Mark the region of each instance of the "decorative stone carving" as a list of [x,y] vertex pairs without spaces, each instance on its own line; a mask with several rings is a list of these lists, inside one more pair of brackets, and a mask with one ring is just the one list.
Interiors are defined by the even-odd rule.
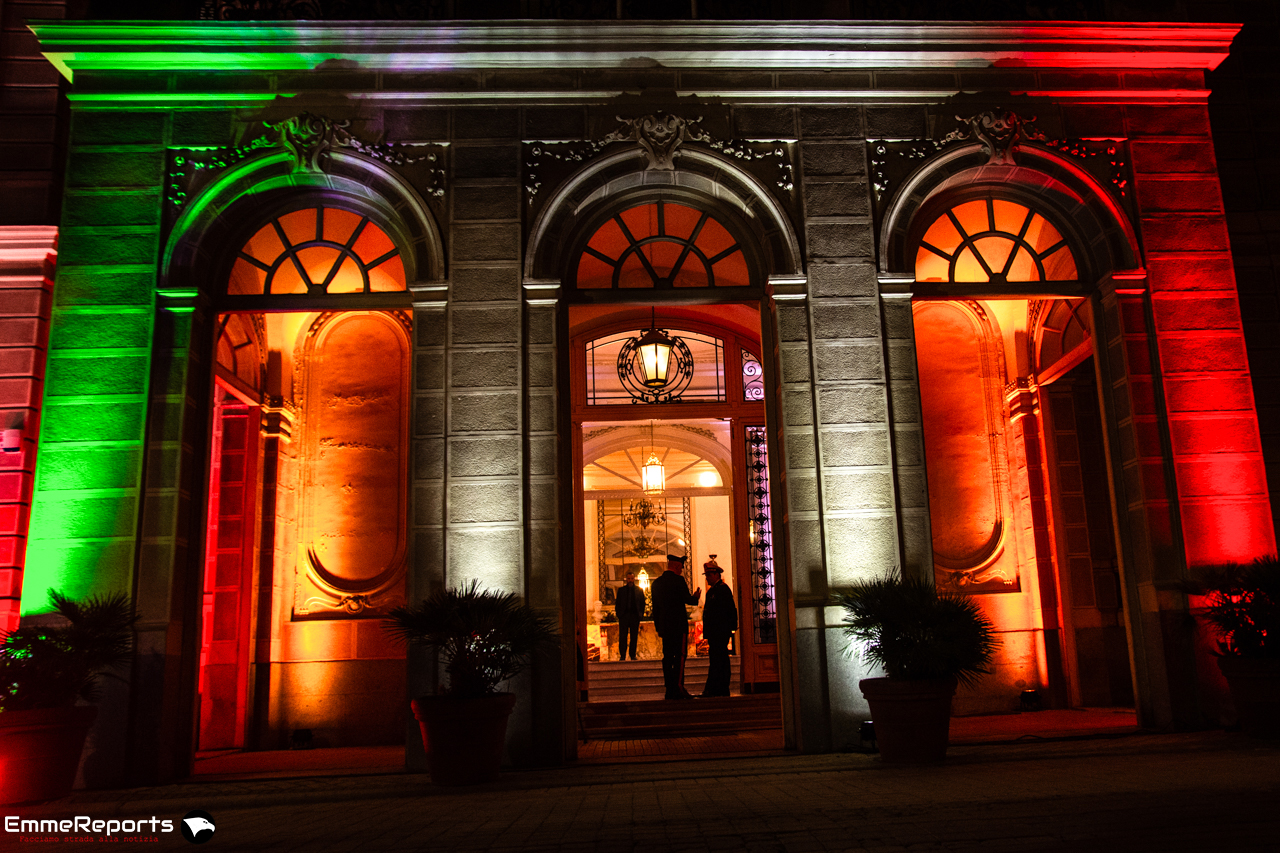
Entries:
[[401,145],[386,143],[367,143],[352,135],[347,129],[351,123],[304,112],[278,122],[264,124],[265,133],[240,146],[205,149],[171,149],[167,185],[167,198],[171,213],[178,213],[191,198],[223,171],[267,150],[283,148],[293,155],[295,172],[323,172],[328,155],[339,149],[347,149],[395,167],[423,162],[431,164],[427,181],[417,189],[426,196],[443,197],[447,180],[443,168],[443,147],[438,145]]
[[277,123],[265,125],[267,129],[278,134],[280,144],[292,153],[295,159],[295,171],[321,172],[320,159],[336,147],[349,147],[352,138],[346,129],[350,126],[350,121],[337,121],[307,113],[302,113]]
[[892,140],[870,141],[871,180],[877,208],[922,164],[947,148],[976,141],[981,144],[989,164],[1014,165],[1017,150],[1031,146],[1047,149],[1084,161],[1085,168],[1104,184],[1109,183],[1113,193],[1123,202],[1129,202],[1130,175],[1121,140],[1049,139],[1032,125],[1036,118],[1024,119],[1012,110],[982,112],[967,118],[955,117],[964,126],[936,139]]
[[958,129],[943,137],[942,143],[975,139],[981,143],[989,159],[988,164],[1015,165],[1015,150],[1020,141],[1027,140],[1048,143],[1048,139],[1033,126],[1036,117],[1026,120],[1013,111],[986,111],[967,118],[956,116],[956,120],[968,126],[969,130]]
[[647,159],[646,170],[674,171],[674,159],[684,141],[711,142],[711,136],[696,126],[701,121],[701,117],[691,120],[670,114],[652,115],[631,119],[617,118],[623,125],[603,138],[603,143],[630,140],[637,141]]
[[[566,166],[588,162],[610,144],[634,139],[625,128],[619,128],[602,139],[591,141],[565,142],[557,141],[526,143],[525,165],[526,169],[525,188],[527,203],[532,206],[543,185],[544,171],[552,171],[552,184]],[[787,146],[774,142],[731,140],[717,140],[700,131],[698,136],[685,139],[703,142],[710,149],[730,159],[752,163],[776,158],[777,173],[772,176],[774,186],[788,193],[794,192],[794,169]],[[674,165],[662,167],[647,164],[646,169],[673,169]],[[647,159],[652,162],[649,152],[642,148]],[[549,168],[554,164],[563,164],[559,169]],[[672,165],[677,151],[672,148]],[[770,176],[758,174],[764,180],[769,180]]]

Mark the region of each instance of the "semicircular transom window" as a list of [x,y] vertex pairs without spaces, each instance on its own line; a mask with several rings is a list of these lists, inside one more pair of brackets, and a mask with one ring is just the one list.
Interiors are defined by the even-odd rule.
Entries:
[[1074,256],[1060,232],[1042,215],[1021,204],[1001,199],[979,199],[957,205],[940,216],[925,232],[916,258],[916,281],[921,282],[987,283],[997,284],[1077,280],[1079,276]]
[[594,232],[579,260],[576,271],[576,287],[593,289],[622,288],[724,287],[746,286],[750,284],[747,261],[739,242],[726,227],[706,212],[678,203],[658,201],[630,208],[614,215]]
[[404,266],[398,249],[385,231],[366,216],[334,207],[316,206],[293,211],[274,218],[255,233],[238,252],[228,282],[228,295],[326,294],[407,291]]

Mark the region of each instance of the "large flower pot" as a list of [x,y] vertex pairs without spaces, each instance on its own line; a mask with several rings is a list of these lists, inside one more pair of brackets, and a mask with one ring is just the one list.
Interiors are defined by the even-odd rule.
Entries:
[[948,745],[951,704],[957,685],[956,679],[916,680],[902,680],[886,678],[861,679],[859,686],[870,707],[878,749],[884,763],[926,763],[943,761]]
[[45,801],[67,796],[71,791],[88,731],[96,717],[97,708],[93,706],[0,712],[0,804],[8,804]]
[[1236,708],[1240,727],[1248,735],[1261,738],[1280,738],[1280,659],[1267,659],[1221,656],[1217,659],[1219,668],[1226,679]]
[[500,767],[508,719],[516,701],[515,695],[509,692],[475,697],[438,696],[415,699],[411,703],[416,718],[420,723],[432,783],[442,785],[469,785],[492,781],[497,778]]

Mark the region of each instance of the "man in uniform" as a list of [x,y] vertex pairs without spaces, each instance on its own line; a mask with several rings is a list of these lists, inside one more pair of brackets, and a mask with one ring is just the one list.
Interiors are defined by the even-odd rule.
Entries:
[[619,626],[619,660],[626,660],[629,652],[631,661],[636,659],[639,625],[646,606],[645,596],[642,590],[636,586],[636,575],[629,571],[625,576],[625,585],[617,590],[615,601],[615,613]]
[[706,602],[703,608],[703,637],[709,644],[709,663],[708,674],[702,697],[726,697],[730,695],[731,672],[728,645],[731,635],[737,628],[738,615],[732,592],[729,586],[723,582],[723,569],[719,567],[713,554],[704,567],[707,589]]
[[685,605],[698,605],[701,597],[701,589],[691,595],[682,574],[686,558],[668,554],[666,571],[651,583],[652,613],[656,630],[662,640],[663,652],[663,673],[666,699],[689,699],[691,695],[684,687],[684,667],[687,651],[688,616]]

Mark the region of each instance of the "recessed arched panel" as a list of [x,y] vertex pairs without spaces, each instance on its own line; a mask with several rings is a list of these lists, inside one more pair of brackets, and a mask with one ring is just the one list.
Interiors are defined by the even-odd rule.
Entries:
[[[1004,526],[1004,467],[1000,453],[996,388],[990,336],[970,306],[955,302],[925,302],[914,305],[914,315],[934,555],[941,586],[955,586],[952,575],[959,573],[977,587],[996,578],[985,578],[981,572],[1000,552]],[[1000,578],[999,588],[1008,588],[1008,579]]]
[[406,328],[396,315],[378,312],[353,312],[321,317],[312,327],[304,406],[304,489],[305,525],[303,540],[310,579],[322,594],[305,606],[305,611],[341,607],[353,613],[381,603],[378,597],[403,578],[407,506],[408,338]]

